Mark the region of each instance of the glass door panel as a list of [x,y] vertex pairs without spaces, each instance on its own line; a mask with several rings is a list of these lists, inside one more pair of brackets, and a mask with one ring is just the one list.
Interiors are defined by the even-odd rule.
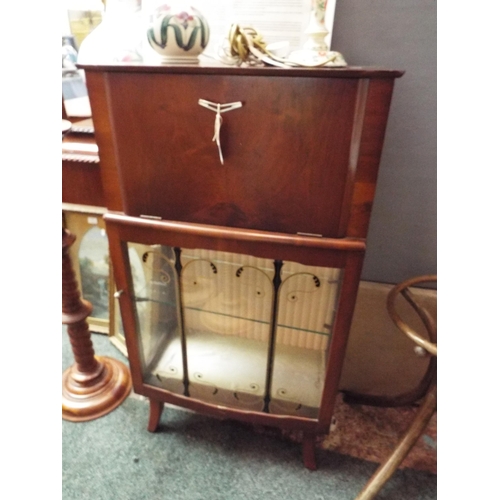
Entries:
[[257,411],[263,410],[265,393],[268,353],[274,296],[273,287],[274,265],[272,260],[218,251],[184,249],[181,253],[182,272],[181,287],[187,350],[190,396],[210,403]]
[[175,266],[175,258],[173,249],[167,246],[157,245],[148,246],[129,242],[128,247],[133,286],[133,294],[137,323],[137,331],[144,381],[149,384],[164,388],[174,393],[183,394],[184,390],[183,378],[184,378],[180,321],[179,296]]
[[278,293],[276,336],[269,408],[270,413],[277,414],[296,415],[313,418],[317,418],[324,384],[327,356],[339,287],[340,270],[318,267],[307,266],[292,262],[284,262],[281,271],[281,282]]
[[150,246],[128,243],[140,353],[145,383],[216,405],[277,414],[317,418],[324,386],[328,350],[340,284],[341,270],[311,266],[213,250],[172,248],[160,245]]

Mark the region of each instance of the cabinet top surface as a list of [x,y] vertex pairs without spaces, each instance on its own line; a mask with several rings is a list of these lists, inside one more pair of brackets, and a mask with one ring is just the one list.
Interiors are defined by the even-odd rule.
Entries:
[[81,69],[91,72],[147,73],[176,74],[241,75],[264,76],[316,77],[337,78],[397,78],[403,75],[405,71],[372,66],[350,66],[343,68],[306,68],[300,67],[281,68],[270,66],[257,66],[247,67],[226,65],[215,61],[202,59],[199,64],[183,65],[150,64],[138,63],[130,64],[118,63],[102,65],[82,64],[76,65]]

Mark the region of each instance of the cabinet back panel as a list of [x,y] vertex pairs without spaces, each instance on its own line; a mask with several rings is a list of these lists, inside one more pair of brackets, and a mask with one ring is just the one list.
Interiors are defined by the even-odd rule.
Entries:
[[[311,77],[272,77],[220,75],[145,74],[112,72],[107,74],[108,101],[113,127],[115,149],[125,212],[130,215],[153,215],[165,219],[289,233],[306,232],[332,237],[343,236],[339,229],[343,196],[346,186],[358,84],[358,79],[335,79]],[[223,121],[220,136],[224,164],[221,164],[216,143],[212,141],[216,114],[198,104],[199,98],[221,104],[242,101],[243,107],[222,114]]]

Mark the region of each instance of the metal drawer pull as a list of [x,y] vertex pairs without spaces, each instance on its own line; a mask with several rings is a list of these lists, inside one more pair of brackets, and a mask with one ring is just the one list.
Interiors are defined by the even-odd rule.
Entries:
[[218,147],[219,155],[221,164],[224,164],[224,161],[221,148],[220,141],[220,130],[222,123],[222,118],[221,113],[229,111],[242,107],[242,103],[241,101],[226,104],[214,103],[203,99],[199,99],[198,104],[216,113],[214,128],[214,135],[212,141],[215,141]]

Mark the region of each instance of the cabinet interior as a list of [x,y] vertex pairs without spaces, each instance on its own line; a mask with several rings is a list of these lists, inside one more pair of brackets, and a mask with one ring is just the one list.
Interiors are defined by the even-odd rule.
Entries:
[[341,269],[320,267],[213,250],[172,248],[164,245],[147,245],[128,243],[138,342],[144,381],[148,384],[214,404],[274,414],[293,415],[316,418],[321,401],[329,346],[341,275]]

